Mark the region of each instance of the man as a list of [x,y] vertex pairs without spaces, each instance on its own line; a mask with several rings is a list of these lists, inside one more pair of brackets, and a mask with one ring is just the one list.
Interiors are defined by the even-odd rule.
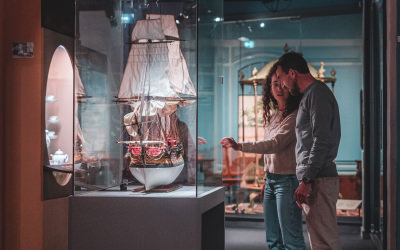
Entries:
[[336,205],[339,188],[338,174],[334,160],[337,154],[341,133],[339,112],[336,100],[329,88],[323,83],[317,80],[310,74],[307,63],[300,53],[290,52],[282,56],[278,61],[277,76],[282,82],[283,86],[289,90],[292,95],[303,93],[303,97],[300,103],[296,121],[296,136],[297,140],[296,149],[296,174],[300,184],[295,193],[295,199],[298,204],[303,204],[303,208],[309,233],[311,248],[316,250],[323,249],[341,249],[337,227],[336,212]]

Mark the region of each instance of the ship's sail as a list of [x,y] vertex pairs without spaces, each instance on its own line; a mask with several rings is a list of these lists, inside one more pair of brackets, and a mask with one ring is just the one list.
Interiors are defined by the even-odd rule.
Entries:
[[149,40],[164,40],[165,38],[162,28],[161,20],[157,19],[155,20],[138,20],[133,31],[132,30],[131,38],[132,42],[141,40],[145,40],[142,42],[146,42]]
[[[133,124],[137,122],[134,118],[139,119],[144,116],[153,116],[157,114],[163,116],[169,115],[177,109],[177,105],[183,106],[188,104],[193,103],[193,99],[185,99],[180,96],[196,97],[196,91],[190,78],[186,62],[180,49],[179,33],[173,15],[148,14],[145,20],[138,20],[132,32],[131,38],[132,44],[118,95],[118,99],[131,101],[134,100],[131,104],[132,114],[125,115],[124,120],[125,125]],[[133,130],[127,129],[128,133],[132,136],[134,136]]]
[[[196,96],[196,92],[189,75],[187,65],[180,49],[179,34],[174,19],[173,15],[156,15],[152,14],[147,16],[148,19],[138,21],[132,33],[131,40],[133,44],[130,50],[127,65],[125,69],[120,89],[118,95],[118,99],[136,99],[144,96],[161,97],[178,97],[181,95]],[[169,37],[176,40],[168,40]]]
[[168,54],[170,67],[169,78],[172,87],[177,93],[192,96],[196,96],[196,92],[192,82],[189,75],[187,65],[184,57],[180,48],[179,33],[175,21],[174,16],[168,15],[149,14],[146,19],[157,19],[161,20],[161,24],[164,34],[168,38],[170,37],[178,40],[173,42],[168,43]]
[[161,22],[161,26],[163,33],[166,37],[171,37],[177,39],[179,39],[179,33],[176,25],[175,20],[173,15],[169,15],[151,14],[147,14],[146,17],[147,20],[160,20]]

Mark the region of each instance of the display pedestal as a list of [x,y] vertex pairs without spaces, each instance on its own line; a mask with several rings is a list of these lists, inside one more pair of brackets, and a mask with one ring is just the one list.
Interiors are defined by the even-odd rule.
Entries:
[[128,191],[100,191],[77,195],[70,197],[70,206],[69,249],[75,250],[84,249],[108,250],[113,249],[144,249],[148,250],[157,249],[170,250],[185,249],[224,249],[224,192],[223,187],[211,188],[197,197],[193,196],[196,187],[185,187],[169,193],[142,193],[132,192],[132,186],[128,186]]

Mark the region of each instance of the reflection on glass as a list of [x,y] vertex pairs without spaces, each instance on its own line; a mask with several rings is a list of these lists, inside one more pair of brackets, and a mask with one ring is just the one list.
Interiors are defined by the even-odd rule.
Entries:
[[[198,139],[197,171],[197,195],[207,192],[212,187],[222,185],[221,177],[222,171],[222,150],[219,143],[219,139],[222,135],[221,131],[226,130],[220,119],[224,120],[220,112],[225,111],[230,112],[229,105],[224,107],[221,103],[227,93],[225,81],[223,65],[226,61],[222,50],[218,48],[222,44],[223,32],[223,1],[212,1],[210,0],[198,5],[198,48],[197,46],[198,54],[198,121],[197,127]],[[202,139],[204,139],[206,143],[202,143]],[[224,122],[229,122],[226,118]]]
[[117,93],[120,80],[119,75],[122,70],[121,64],[122,60],[122,25],[117,18],[121,15],[120,1],[111,1],[94,3],[88,0],[76,1],[76,11],[75,58],[75,110],[74,161],[74,181],[75,191],[86,191],[103,189],[120,185],[122,172],[120,147],[115,142],[120,130],[119,117],[119,109],[111,100]]

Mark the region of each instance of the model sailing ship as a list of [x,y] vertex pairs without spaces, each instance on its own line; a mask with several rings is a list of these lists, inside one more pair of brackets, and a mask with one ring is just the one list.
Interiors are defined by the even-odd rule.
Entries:
[[123,136],[124,140],[118,141],[126,146],[130,160],[129,168],[134,177],[145,186],[146,191],[162,185],[167,185],[173,183],[184,167],[184,150],[182,140],[187,139],[180,137],[178,126],[177,108],[193,103],[196,99],[196,91],[190,78],[186,62],[180,49],[180,43],[178,31],[174,17],[170,15],[164,15],[148,14],[145,20],[138,20],[132,32],[131,39],[131,48],[118,95],[118,102],[129,106],[129,112],[123,115],[123,126],[128,135]]

